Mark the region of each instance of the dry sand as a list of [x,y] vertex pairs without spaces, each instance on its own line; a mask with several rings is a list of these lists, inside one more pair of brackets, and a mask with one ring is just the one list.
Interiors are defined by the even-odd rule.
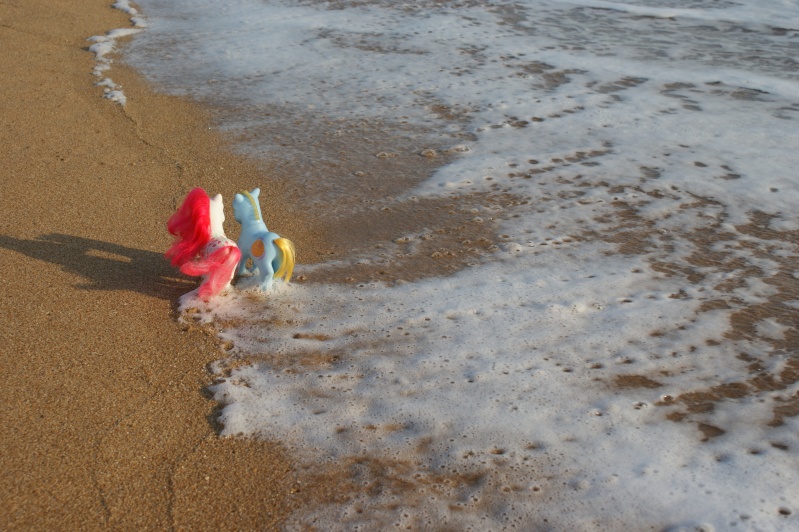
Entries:
[[[0,435],[0,530],[152,529],[236,529],[271,528],[311,498],[310,490],[300,490],[298,469],[279,444],[218,438],[213,424],[215,404],[203,395],[210,378],[205,366],[221,356],[214,337],[180,329],[175,316],[176,299],[197,284],[176,274],[161,255],[171,242],[164,223],[186,192],[196,185],[229,197],[236,189],[272,183],[260,168],[234,155],[208,127],[207,117],[190,103],[150,92],[132,71],[116,66],[111,77],[123,86],[129,101],[125,108],[105,99],[92,74],[95,61],[86,38],[129,25],[126,14],[111,8],[110,0],[0,1],[0,68],[3,73],[0,83],[2,167],[0,171],[0,362],[4,379],[1,402],[3,431]],[[277,211],[273,218],[287,222],[276,230],[289,234],[309,261],[319,253],[320,236],[312,232],[313,223],[291,224],[288,213]],[[275,183],[265,196],[281,194]]]

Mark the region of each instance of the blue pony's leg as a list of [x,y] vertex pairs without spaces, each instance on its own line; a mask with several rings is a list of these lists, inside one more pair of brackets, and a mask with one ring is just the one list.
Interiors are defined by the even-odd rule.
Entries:
[[251,258],[248,248],[242,247],[240,245],[241,254],[241,258],[238,267],[237,272],[239,276],[249,274],[249,270],[247,267],[247,260]]
[[263,290],[267,290],[271,288],[275,271],[273,268],[273,261],[276,257],[277,249],[271,240],[264,239],[264,256],[258,260],[258,264],[260,280],[260,288]]

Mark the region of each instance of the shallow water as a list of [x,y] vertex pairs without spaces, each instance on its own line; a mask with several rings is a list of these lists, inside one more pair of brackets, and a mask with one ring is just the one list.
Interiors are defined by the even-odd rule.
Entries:
[[167,90],[204,101],[244,152],[261,157],[298,186],[294,202],[305,209],[325,209],[328,222],[354,241],[348,254],[296,269],[302,281],[264,296],[249,290],[250,279],[208,307],[186,295],[184,320],[215,323],[233,356],[219,363],[215,397],[225,405],[220,417],[226,434],[256,434],[285,441],[310,463],[335,465],[348,494],[295,521],[330,527],[435,526],[478,529],[525,528],[787,529],[795,525],[799,358],[798,222],[799,4],[792,1],[557,2],[281,2],[257,0],[164,2],[144,0],[148,26],[125,50],[126,59]]

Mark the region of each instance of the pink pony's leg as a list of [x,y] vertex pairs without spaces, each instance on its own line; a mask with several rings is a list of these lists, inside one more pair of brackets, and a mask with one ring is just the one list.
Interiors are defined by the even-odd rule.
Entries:
[[224,290],[233,277],[241,255],[240,251],[237,247],[229,246],[217,251],[208,258],[210,266],[208,275],[200,287],[199,292],[200,297],[206,300]]
[[205,275],[204,282],[200,285],[198,292],[200,299],[207,300],[221,292],[228,284],[232,278],[241,255],[240,250],[235,246],[227,246],[218,250],[208,257],[194,263],[187,269],[185,264],[181,270],[190,275]]

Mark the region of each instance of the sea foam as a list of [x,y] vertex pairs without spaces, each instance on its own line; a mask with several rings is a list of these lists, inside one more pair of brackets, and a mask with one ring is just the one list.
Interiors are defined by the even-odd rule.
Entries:
[[95,84],[104,88],[104,97],[125,106],[127,99],[121,87],[110,78],[106,76],[106,72],[110,70],[112,62],[110,54],[116,50],[118,39],[129,37],[138,33],[147,26],[145,18],[141,16],[135,8],[131,6],[129,0],[119,0],[112,6],[130,15],[131,28],[119,28],[108,31],[105,35],[91,37],[87,40],[95,44],[90,45],[89,50],[94,53],[97,63],[93,71],[94,75],[98,78],[103,78]]
[[[222,127],[242,140],[241,149],[268,158],[337,160],[338,154],[307,138],[351,136],[359,120],[418,131],[449,158],[432,176],[387,201],[386,207],[425,198],[447,199],[453,212],[494,229],[489,242],[458,241],[434,252],[441,263],[458,254],[474,257],[456,274],[403,282],[313,283],[334,268],[387,264],[413,255],[437,234],[434,227],[406,233],[372,251],[296,270],[310,281],[259,295],[244,278],[235,291],[207,305],[187,294],[181,302],[185,320],[214,324],[232,356],[217,363],[214,396],[224,406],[220,418],[226,435],[254,435],[281,440],[311,463],[345,466],[371,488],[293,519],[298,526],[314,524],[327,528],[446,525],[467,529],[537,528],[789,529],[796,521],[797,397],[799,390],[796,288],[799,118],[799,5],[795,2],[601,1],[295,3],[246,0],[165,4],[144,0],[151,27],[127,49],[127,59],[168,90],[214,104]],[[280,133],[283,143],[254,133],[259,127]],[[379,164],[389,164],[393,152],[374,150]]]

